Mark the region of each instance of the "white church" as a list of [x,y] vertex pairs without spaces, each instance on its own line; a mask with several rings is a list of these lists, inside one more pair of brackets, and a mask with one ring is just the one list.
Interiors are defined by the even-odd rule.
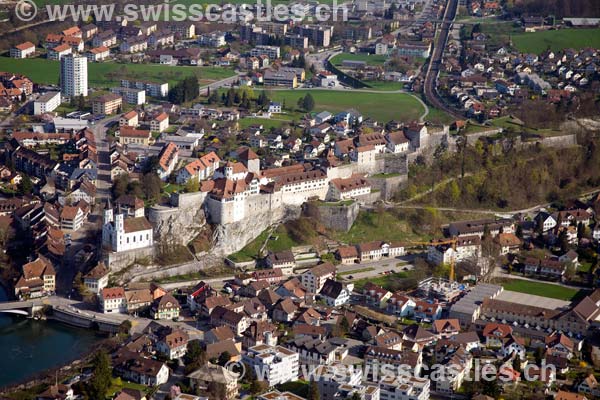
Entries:
[[109,249],[115,252],[121,252],[153,246],[153,230],[151,225],[145,216],[130,218],[125,218],[123,214],[117,214],[113,216],[113,210],[110,202],[107,202],[103,213],[102,242],[103,248]]

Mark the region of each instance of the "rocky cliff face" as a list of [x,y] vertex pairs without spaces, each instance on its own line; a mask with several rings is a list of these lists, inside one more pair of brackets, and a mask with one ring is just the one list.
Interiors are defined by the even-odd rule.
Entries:
[[240,250],[259,235],[271,225],[299,218],[301,213],[301,207],[284,207],[272,212],[265,212],[257,214],[238,222],[223,225],[219,225],[215,227],[213,239],[213,247],[210,254],[223,256],[223,257]]
[[149,219],[154,228],[155,240],[159,242],[165,240],[173,241],[177,244],[186,245],[197,236],[200,231],[206,226],[206,217],[200,203],[196,205],[184,207],[163,207],[159,206],[151,208],[149,212]]

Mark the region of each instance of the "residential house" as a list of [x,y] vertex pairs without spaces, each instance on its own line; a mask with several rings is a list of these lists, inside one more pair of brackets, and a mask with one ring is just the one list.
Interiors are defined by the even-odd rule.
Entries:
[[15,285],[15,296],[18,298],[34,298],[52,294],[56,291],[56,272],[51,262],[45,257],[39,255],[35,260],[22,266],[22,273]]
[[151,314],[152,318],[159,320],[170,319],[178,319],[180,312],[181,308],[178,301],[170,294],[167,293],[154,301],[151,307]]
[[336,269],[334,265],[330,263],[324,263],[316,266],[304,272],[301,276],[301,281],[303,286],[311,293],[315,293],[315,294],[320,292],[327,279],[335,279]]

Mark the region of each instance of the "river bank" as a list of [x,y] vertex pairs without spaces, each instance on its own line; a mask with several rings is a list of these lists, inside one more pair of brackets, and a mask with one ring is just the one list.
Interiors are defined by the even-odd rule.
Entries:
[[[50,370],[54,371],[66,365],[70,366],[75,365],[74,361],[86,356],[93,349],[103,341],[103,337],[91,330],[72,327],[54,320],[38,321],[21,316],[9,315],[0,313],[0,354],[4,355],[0,359],[0,393],[4,392],[8,386],[12,388],[23,386],[25,382],[38,381],[40,377],[47,376]],[[8,293],[0,285],[0,301],[8,300]]]

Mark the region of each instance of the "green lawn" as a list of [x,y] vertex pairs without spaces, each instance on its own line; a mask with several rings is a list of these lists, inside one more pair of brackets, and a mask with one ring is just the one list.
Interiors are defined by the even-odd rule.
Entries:
[[[125,78],[155,81],[168,81],[170,86],[188,76],[195,74],[199,79],[216,80],[223,79],[234,74],[232,69],[212,67],[186,67],[180,66],[174,67],[155,64],[128,64],[106,63],[88,63],[89,86],[99,88],[119,86],[121,79]],[[59,76],[59,62],[40,58],[30,59],[14,59],[7,57],[0,57],[0,71],[4,71],[24,74],[36,83],[43,84],[58,84]]]
[[425,122],[426,121],[436,124],[444,124],[448,125],[455,121],[455,118],[443,111],[433,107],[429,107],[429,112],[425,118]]
[[530,294],[540,296],[569,301],[576,297],[579,292],[579,289],[570,288],[548,283],[540,282],[536,282],[516,279],[512,279],[502,284],[505,290]]
[[519,51],[539,54],[549,48],[554,51],[559,51],[566,48],[572,48],[579,49],[589,47],[596,48],[600,48],[600,28],[595,29],[566,29],[528,33],[523,33],[512,36],[513,44]]
[[342,53],[337,55],[330,60],[334,66],[342,66],[342,62],[345,60],[352,61],[365,61],[369,65],[375,66],[379,65],[383,65],[387,59],[387,56],[383,55],[376,55],[365,53]]
[[398,290],[395,286],[395,282],[399,280],[406,279],[409,277],[409,274],[405,272],[399,272],[387,275],[383,275],[379,276],[366,278],[357,280],[353,282],[355,286],[355,291],[361,291],[364,286],[369,282],[370,282],[391,291]]
[[[285,123],[287,123],[287,121],[277,119],[255,118],[249,117],[247,118],[243,118],[239,120],[240,129],[244,129],[251,126],[261,125],[267,130],[271,128],[277,128],[281,127]],[[274,117],[278,118],[280,117],[275,115]]]
[[273,101],[285,102],[288,107],[297,104],[299,98],[305,96],[308,92],[312,95],[315,101],[315,111],[321,111],[326,110],[334,113],[354,108],[361,112],[365,117],[370,117],[380,121],[385,122],[395,119],[408,121],[413,120],[418,120],[425,110],[419,101],[411,95],[402,93],[370,93],[345,91],[323,90],[273,90],[268,92],[270,97]]
[[412,240],[422,240],[419,236],[414,233],[409,223],[405,220],[398,219],[386,210],[380,214],[370,211],[361,211],[358,217],[355,221],[351,229],[347,232],[338,232],[332,233],[337,239],[343,242],[353,244],[371,240],[397,241]]
[[367,268],[362,268],[354,270],[339,272],[338,275],[342,276],[346,275],[350,275],[359,273],[372,271],[376,268],[370,267],[365,267]]
[[363,82],[371,87],[366,89],[376,90],[387,91],[396,91],[404,89],[404,83],[400,82],[386,81],[365,81]]
[[[251,242],[247,244],[244,248],[237,252],[227,257],[233,261],[238,262],[251,261],[252,259],[256,259],[261,248],[267,239],[270,231],[271,230],[267,229]],[[281,225],[271,234],[267,244],[267,250],[277,252],[291,249],[291,247],[300,245],[305,243],[298,243],[290,236],[285,226],[286,225]]]

